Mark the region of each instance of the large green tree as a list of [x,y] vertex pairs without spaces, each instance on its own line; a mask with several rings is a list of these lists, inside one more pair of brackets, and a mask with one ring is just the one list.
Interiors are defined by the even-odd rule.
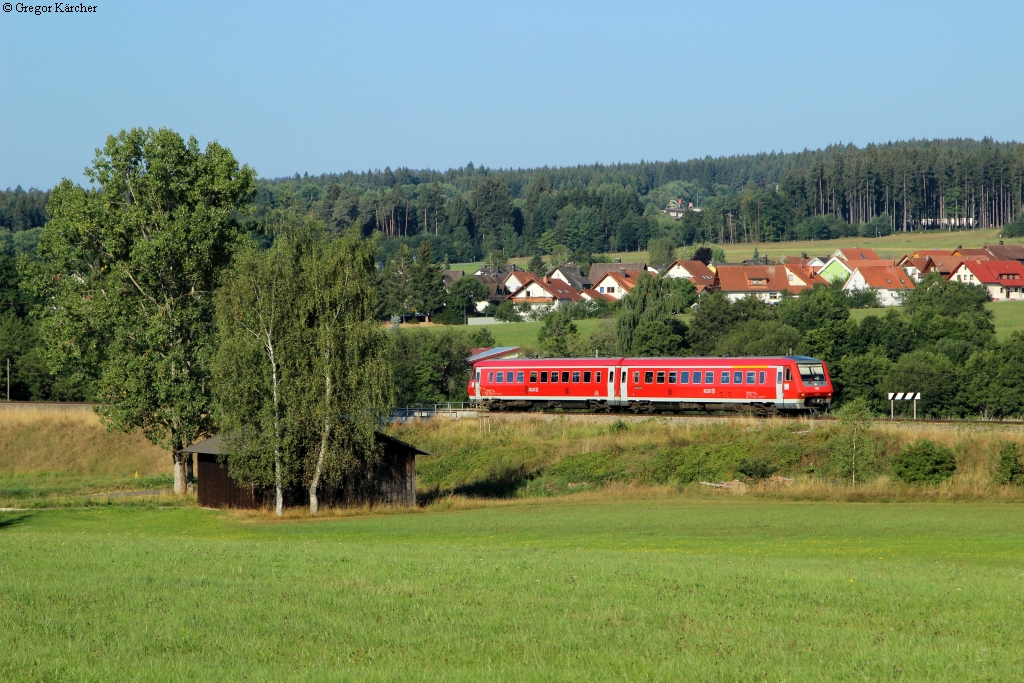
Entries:
[[98,412],[108,427],[126,431],[141,428],[154,443],[172,452],[176,492],[183,492],[191,476],[191,461],[181,449],[213,432],[209,374],[214,330],[213,294],[234,251],[238,234],[233,216],[254,197],[255,171],[239,164],[228,149],[213,141],[203,149],[194,137],[186,141],[174,131],[135,128],[109,137],[85,173],[94,187],[88,190],[65,179],[52,191],[47,209],[53,219],[44,229],[38,250],[41,263],[34,286],[50,303],[42,308],[42,333],[53,365],[95,364],[98,368],[99,392],[106,403]]

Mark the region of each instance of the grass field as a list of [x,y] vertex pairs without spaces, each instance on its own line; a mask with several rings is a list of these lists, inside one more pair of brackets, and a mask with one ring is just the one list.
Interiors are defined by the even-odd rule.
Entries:
[[388,681],[809,680],[1019,681],[1024,661],[1024,632],[1021,628],[1024,519],[1018,504],[976,503],[876,504],[786,503],[728,498],[649,497],[628,499],[596,495],[486,507],[281,523],[199,509],[99,510],[0,514],[0,643],[0,679],[7,681],[108,680]]
[[[761,256],[767,255],[774,260],[784,255],[799,255],[805,252],[812,256],[824,256],[833,254],[837,249],[855,247],[875,249],[882,258],[894,259],[920,249],[954,249],[959,246],[967,248],[978,248],[984,245],[998,243],[1000,229],[979,230],[954,232],[937,231],[901,233],[879,238],[865,238],[855,237],[821,241],[795,241],[776,243],[751,244],[747,243],[722,245],[730,262],[738,262],[751,257],[756,246]],[[648,252],[616,252],[607,256],[621,258],[623,262],[647,262]],[[483,262],[453,264],[450,268],[470,273],[482,266]],[[530,257],[509,259],[513,263],[525,267]],[[1003,239],[1007,243],[1024,243],[1023,238]]]
[[52,404],[0,404],[0,507],[11,507],[94,504],[98,502],[96,494],[169,488],[171,484],[171,458],[167,452],[155,447],[140,433],[129,435],[107,432],[92,409],[86,406],[63,407]]
[[[1024,331],[1024,302],[1012,301],[1010,302],[989,302],[985,307],[994,314],[992,319],[996,329],[996,335],[998,339],[1003,340],[1010,336],[1013,332]],[[852,320],[860,320],[869,316],[885,316],[889,309],[851,309],[850,314]]]

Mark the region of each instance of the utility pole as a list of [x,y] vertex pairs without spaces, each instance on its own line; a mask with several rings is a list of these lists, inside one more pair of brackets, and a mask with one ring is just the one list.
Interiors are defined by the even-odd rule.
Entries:
[[7,401],[10,402],[10,360],[9,356],[6,360],[7,366]]

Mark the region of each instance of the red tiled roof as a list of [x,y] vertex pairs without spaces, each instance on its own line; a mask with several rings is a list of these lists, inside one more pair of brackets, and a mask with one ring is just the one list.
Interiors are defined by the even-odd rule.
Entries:
[[[573,301],[580,301],[580,296],[573,288],[563,281],[555,279],[531,277],[519,288],[510,294],[508,298],[513,298],[524,289],[533,285],[538,285],[547,292],[549,297],[555,299],[567,299]],[[546,298],[544,297],[530,297],[533,298]]]
[[717,279],[716,284],[722,292],[743,292],[748,293],[790,291],[795,293],[805,289],[805,286],[789,283],[787,272],[784,266],[724,265],[717,265],[716,270]]
[[916,258],[933,257],[952,256],[953,252],[950,250],[933,249],[931,250],[917,250],[911,255]]
[[873,249],[867,249],[853,248],[847,249],[839,249],[834,253],[841,258],[849,262],[857,262],[858,264],[865,261],[877,261],[881,259]]
[[933,264],[932,270],[940,272],[944,277],[948,278],[961,264],[965,260],[961,257],[953,256],[941,256],[935,257],[931,257]]
[[614,297],[606,293],[603,293],[593,289],[587,289],[589,290],[584,290],[579,293],[581,297],[593,300],[603,300],[608,302],[612,302],[616,301]]
[[[829,281],[819,275],[809,266],[802,264],[786,263],[783,267],[793,272],[795,276],[804,281],[806,285],[812,287],[817,284],[829,285]],[[803,289],[803,286],[794,283],[789,288],[792,292],[794,288]]]
[[665,272],[677,264],[678,264],[693,276],[692,280],[697,284],[711,285],[714,281],[714,273],[707,265],[700,261],[692,260],[677,260],[665,267]]
[[980,282],[987,285],[1004,284],[1012,283],[1016,286],[1024,286],[1024,264],[1014,260],[1007,260],[999,261],[965,260],[962,265],[970,270]]
[[857,268],[854,273],[859,272],[869,287],[880,289],[914,289],[913,279],[901,268],[894,266],[866,266]]
[[624,276],[619,273],[610,272],[605,274],[600,281],[594,281],[594,287],[599,287],[601,281],[610,278],[620,286],[625,293],[629,293],[636,284],[636,279],[639,273],[638,271],[627,271]]
[[920,273],[925,273],[934,265],[930,257],[917,258],[909,256],[905,256],[897,262],[898,266],[903,267],[912,266],[917,269]]

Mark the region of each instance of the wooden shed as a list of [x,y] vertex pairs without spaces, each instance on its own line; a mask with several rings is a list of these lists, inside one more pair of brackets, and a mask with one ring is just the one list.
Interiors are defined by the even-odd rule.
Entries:
[[[321,504],[328,506],[379,505],[415,506],[415,456],[430,454],[398,439],[379,432],[375,436],[383,451],[381,461],[373,465],[363,462],[347,475],[337,487],[321,488],[319,495]],[[214,436],[182,450],[197,455],[197,476],[198,502],[202,507],[253,508],[272,507],[273,488],[240,484],[229,476],[226,454],[222,454],[220,436]],[[296,505],[302,505],[308,496],[301,486],[285,492],[285,500]]]

